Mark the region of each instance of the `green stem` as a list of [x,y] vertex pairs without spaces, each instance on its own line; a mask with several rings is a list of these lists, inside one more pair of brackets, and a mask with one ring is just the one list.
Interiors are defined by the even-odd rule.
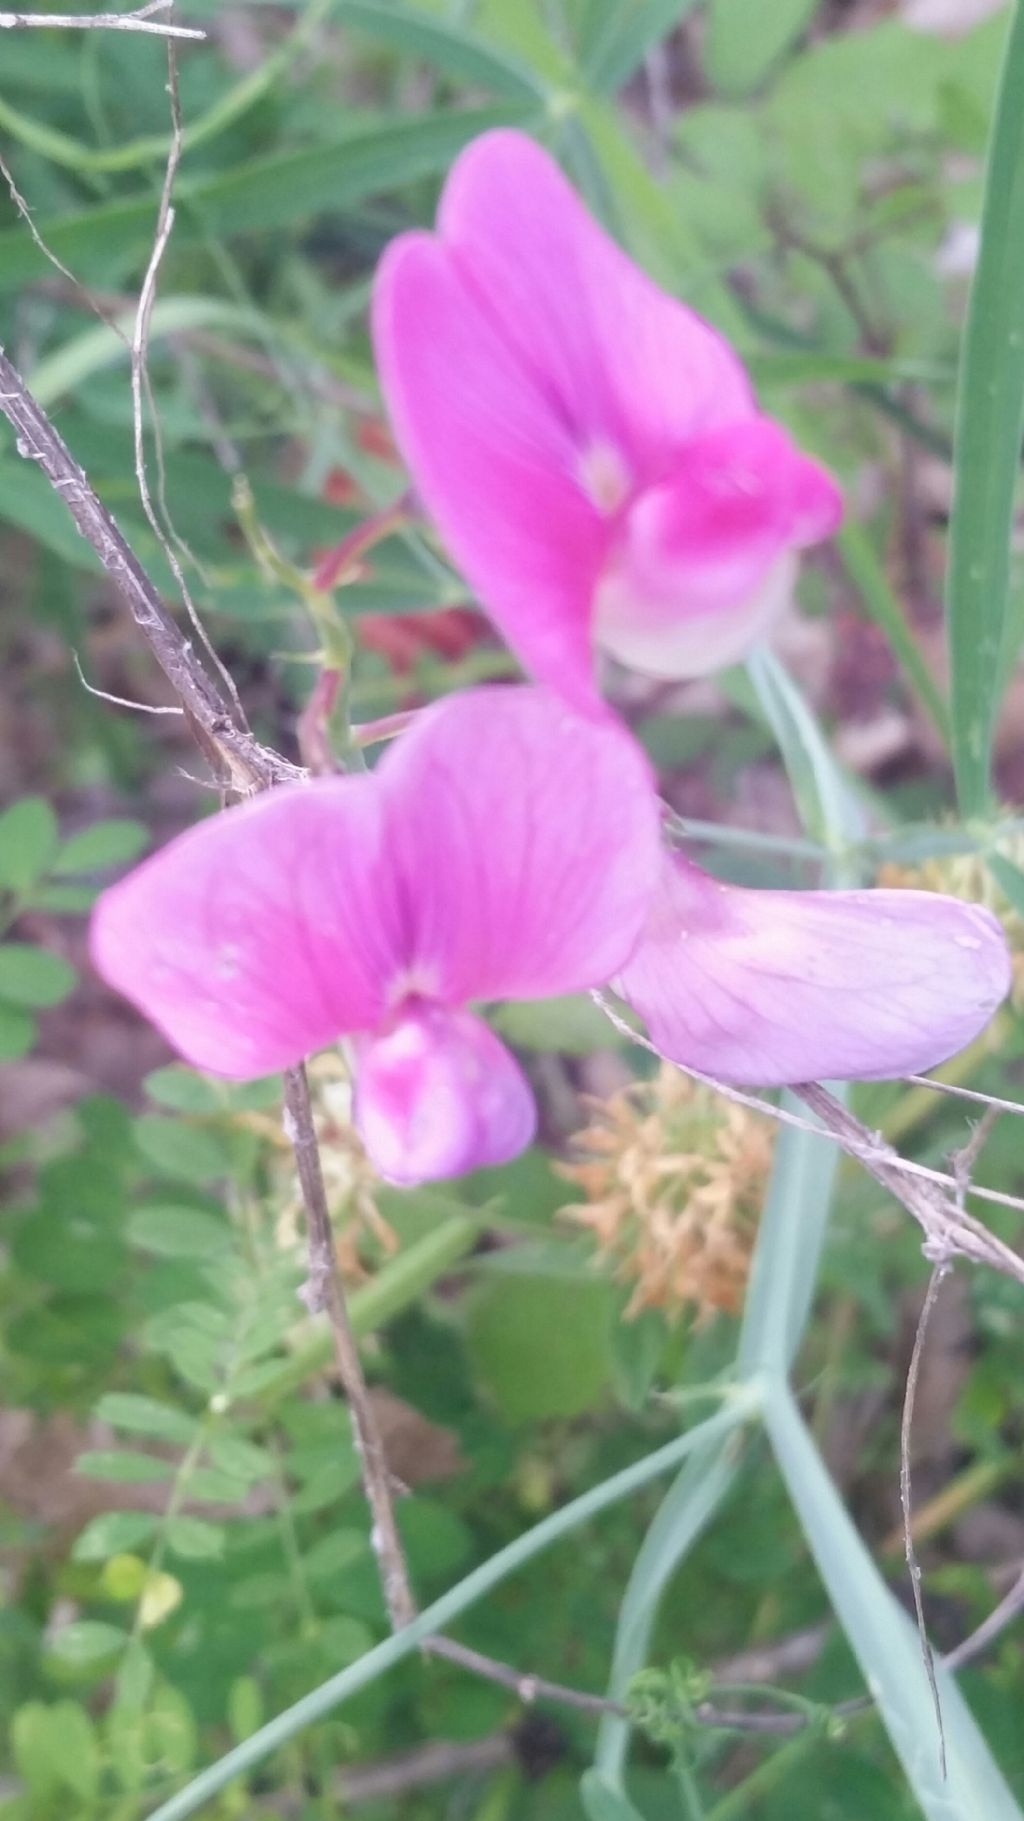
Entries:
[[754,1413],[756,1406],[752,1392],[734,1392],[728,1406],[701,1424],[561,1508],[482,1564],[400,1631],[388,1637],[355,1662],[306,1695],[193,1779],[189,1785],[151,1814],[148,1821],[186,1821],[237,1777],[242,1776],[312,1723],[324,1717],[413,1652],[424,1639],[444,1629],[520,1567],[608,1507],[624,1499],[681,1463],[691,1452],[729,1433]]
[[947,608],[952,694],[953,759],[960,805],[966,816],[985,814],[990,802],[992,745],[998,707],[1010,577],[1010,544],[1024,420],[1024,4],[1018,4],[1013,18],[1000,84],[989,156],[979,258],[971,292],[958,385],[954,457],[954,496],[950,527]]
[[707,1813],[706,1821],[735,1821],[750,1810],[751,1805],[773,1789],[820,1738],[813,1728],[808,1727],[767,1756],[750,1775]]
[[[741,1457],[741,1437],[734,1432],[691,1454],[657,1512],[635,1560],[620,1611],[608,1692],[612,1699],[623,1700],[633,1676],[646,1664],[651,1636],[663,1592],[679,1564],[710,1521],[735,1480]],[[629,1719],[609,1713],[601,1721],[593,1763],[603,1778],[621,1790],[632,1727]]]
[[679,1759],[673,1768],[679,1785],[686,1821],[706,1821],[706,1813],[701,1797],[695,1774],[691,1766]]

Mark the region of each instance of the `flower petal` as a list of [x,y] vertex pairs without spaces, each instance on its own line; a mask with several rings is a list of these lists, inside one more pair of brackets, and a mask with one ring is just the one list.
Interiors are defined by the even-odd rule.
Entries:
[[547,690],[498,686],[459,694],[424,712],[378,767],[388,799],[388,851],[402,880],[410,927],[411,990],[453,1004],[498,997],[526,998],[576,990],[606,981],[627,958],[642,928],[660,870],[660,812],[648,763],[636,743],[615,721],[578,716]]
[[514,1157],[529,1144],[535,1130],[536,1114],[532,1093],[517,1063],[490,1029],[472,1013],[426,1005],[414,1006],[387,1031],[357,1041],[356,1122],[372,1162],[381,1175],[395,1183],[410,1184],[452,1176]]
[[496,623],[536,676],[557,685],[566,698],[583,707],[597,705],[589,627],[592,592],[609,544],[610,528],[580,483],[577,450],[569,427],[552,407],[543,383],[522,366],[459,274],[444,246],[431,236],[411,233],[392,243],[377,273],[373,309],[374,344],[382,384],[397,439],[425,507],[437,523],[449,552]]
[[753,400],[743,367],[714,330],[649,280],[591,218],[552,159],[522,133],[498,130],[475,141],[455,162],[439,210],[440,238],[418,233],[401,236],[384,254],[374,287],[373,332],[380,377],[396,436],[417,488],[457,564],[528,669],[580,707],[596,701],[589,628],[596,581],[610,549],[616,510],[631,493],[662,478],[680,444],[704,428],[750,412]]
[[285,787],[209,819],[185,833],[100,896],[90,933],[93,962],[103,978],[137,1006],[191,1064],[219,1074],[244,1080],[288,1066],[345,1032],[373,1027],[384,1013],[389,984],[401,965],[400,928],[384,847],[379,788],[368,777]]
[[832,532],[841,517],[842,501],[836,485],[819,465],[798,451],[781,427],[765,417],[752,417],[710,432],[682,450],[669,481],[641,495],[625,516],[621,539],[598,587],[594,637],[618,660],[650,674],[673,677],[706,673],[742,655],[791,596],[795,572],[792,549]]
[[976,1037],[1009,989],[1010,970],[1005,938],[995,918],[982,908],[934,893],[910,891],[795,892],[746,890],[723,885],[683,859],[670,864],[643,940],[616,982],[617,989],[642,1014],[655,1045],[670,1058],[734,1084],[767,1086],[821,1079],[880,1079],[927,1071]]
[[721,336],[691,309],[659,288],[593,219],[553,159],[525,134],[499,128],[475,140],[456,160],[444,191],[437,224],[442,239],[524,369],[533,374],[579,449],[606,442],[619,450],[642,487],[662,477],[679,446],[712,426],[741,418],[755,408],[745,369]]

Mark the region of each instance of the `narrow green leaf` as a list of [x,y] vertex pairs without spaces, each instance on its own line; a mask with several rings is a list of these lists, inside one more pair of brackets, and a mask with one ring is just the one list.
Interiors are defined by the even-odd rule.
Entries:
[[160,1174],[195,1184],[202,1184],[224,1176],[229,1170],[229,1157],[218,1135],[207,1129],[170,1116],[145,1113],[132,1122],[133,1137],[139,1150],[153,1169]]
[[236,1677],[228,1692],[227,1707],[227,1717],[232,1736],[237,1741],[243,1741],[254,1733],[262,1723],[265,1707],[263,1691],[260,1683],[251,1674]]
[[177,1409],[140,1394],[114,1392],[101,1397],[95,1408],[96,1418],[120,1430],[188,1445],[195,1436],[197,1425],[196,1419]]
[[[77,334],[45,356],[29,373],[29,383],[36,400],[46,409],[95,374],[117,361],[130,362],[130,336],[136,313],[132,310],[123,312],[110,323],[97,325]],[[259,313],[215,297],[185,296],[171,296],[158,300],[153,309],[150,333],[151,345],[165,337],[187,331],[222,329],[249,337],[266,331],[266,323]],[[140,824],[125,822],[125,828],[138,828]]]
[[[796,1357],[810,1310],[840,1154],[838,1146],[828,1138],[787,1126],[779,1129],[768,1195],[762,1215],[748,1288],[737,1361],[742,1379],[768,1373],[784,1378]],[[785,1109],[809,1118],[801,1102],[787,1095],[782,1102]]]
[[487,45],[476,34],[411,7],[384,0],[338,0],[334,12],[341,22],[410,57],[421,59],[459,82],[480,86],[532,108],[544,100],[545,88],[525,61]]
[[57,849],[59,836],[56,818],[50,804],[42,796],[25,797],[10,805],[0,816],[0,888],[22,894],[46,873]]
[[564,1281],[551,1277],[524,1275],[485,1279],[476,1287],[466,1313],[466,1344],[476,1377],[509,1423],[578,1415],[600,1401],[607,1387],[610,1370],[609,1334],[614,1305],[609,1284],[598,1280],[576,1280],[568,1297]]
[[[100,566],[95,553],[77,531],[64,503],[54,492],[36,464],[4,457],[4,443],[7,431],[5,422],[0,428],[0,514],[5,522],[28,534],[35,542],[73,567],[97,573]],[[0,266],[0,292],[3,287],[3,274]],[[0,244],[5,240],[5,233],[0,230]]]
[[63,1665],[73,1669],[89,1668],[120,1653],[128,1641],[126,1634],[115,1626],[100,1621],[88,1620],[76,1620],[65,1626],[48,1641],[49,1654]]
[[616,0],[594,11],[595,28],[587,36],[583,45],[582,72],[589,87],[604,95],[616,92],[633,75],[656,42],[673,29],[696,6],[697,0]]
[[749,657],[746,668],[764,713],[779,745],[805,831],[838,855],[864,835],[866,828],[864,815],[850,785],[834,758],[811,711],[788,672],[767,646],[760,646]]
[[169,1065],[147,1074],[143,1084],[147,1096],[162,1106],[176,1112],[201,1114],[222,1111],[224,1103],[223,1083],[216,1083],[196,1070],[182,1065]]
[[14,1060],[27,1053],[35,1042],[36,1024],[31,1015],[22,1009],[0,1003],[0,1063]]
[[102,1512],[87,1524],[77,1538],[72,1550],[73,1560],[85,1562],[104,1561],[114,1555],[133,1550],[152,1536],[157,1524],[156,1514],[130,1511]]
[[[742,1438],[735,1432],[721,1441],[712,1441],[689,1457],[659,1508],[636,1557],[619,1612],[608,1694],[613,1699],[622,1700],[633,1677],[646,1666],[648,1648],[662,1597],[673,1575],[708,1525],[735,1481],[742,1454]],[[597,1774],[602,1790],[609,1788],[620,1794],[631,1729],[628,1721],[610,1714],[601,1720],[592,1775]],[[587,1778],[581,1793],[589,1812],[593,1812],[587,1798]]]
[[987,857],[988,867],[997,883],[1012,906],[1020,915],[1024,916],[1024,871],[1004,855],[992,851]]
[[86,1476],[120,1483],[162,1481],[173,1477],[176,1470],[175,1462],[128,1450],[96,1450],[84,1452],[77,1457],[75,1471]]
[[49,910],[62,915],[80,915],[89,911],[95,902],[100,888],[86,885],[51,883],[34,887],[27,900],[30,907]]
[[211,1460],[224,1472],[248,1483],[253,1483],[272,1475],[276,1469],[274,1459],[269,1451],[239,1436],[229,1433],[223,1433],[212,1436],[208,1449]]
[[15,1768],[33,1796],[45,1800],[60,1784],[61,1780],[58,1754],[54,1750],[51,1707],[40,1701],[30,1701],[16,1710],[11,1721],[9,1734],[11,1753]]
[[902,666],[912,690],[929,716],[945,747],[950,743],[950,722],[948,708],[930,671],[867,533],[862,525],[851,520],[838,534],[837,545],[846,569],[867,610],[884,633],[896,657]]
[[149,842],[149,832],[143,824],[129,819],[116,818],[98,822],[72,836],[62,844],[50,870],[56,876],[76,875],[126,863],[136,858]]
[[[282,228],[296,229],[318,213],[340,214],[375,196],[444,170],[465,143],[491,126],[524,121],[524,108],[507,102],[488,107],[407,116],[309,148],[252,159],[211,176],[190,180],[183,177],[176,190],[175,246],[179,248],[206,235],[230,237]],[[154,203],[149,192],[39,223],[39,231],[49,248],[82,277],[134,258],[152,239]],[[50,271],[45,258],[23,226],[0,231],[0,293],[13,292]]]
[[174,1517],[167,1525],[165,1531],[168,1546],[172,1553],[186,1559],[205,1560],[218,1558],[223,1552],[225,1537],[224,1526],[191,1515]]
[[952,690],[953,757],[960,807],[966,816],[983,815],[990,802],[992,745],[999,702],[1000,670],[1008,607],[1011,532],[1024,422],[1024,0],[1016,6],[1004,63],[989,153],[980,253],[972,287],[958,383],[954,459],[954,486],[946,602]]
[[727,95],[744,95],[758,87],[784,53],[809,23],[819,6],[819,0],[771,0],[770,4],[751,4],[749,0],[710,0],[704,55],[705,73],[714,88]]
[[32,945],[18,942],[0,944],[0,998],[14,1006],[44,1008],[60,1003],[74,988],[77,978],[75,971],[62,957]]
[[592,1768],[583,1774],[580,1785],[580,1794],[587,1821],[644,1821],[641,1813],[626,1796],[623,1790],[604,1773],[596,1768]]
[[[368,1285],[355,1291],[350,1299],[349,1313],[356,1336],[362,1337],[373,1333],[418,1300],[472,1249],[480,1234],[480,1216],[469,1212],[454,1215],[402,1250],[379,1271]],[[262,1402],[273,1406],[322,1370],[334,1354],[332,1336],[325,1320],[317,1324],[308,1342],[296,1348],[286,1363],[278,1364],[262,1388]]]
[[64,1700],[55,1704],[50,1712],[53,1740],[62,1782],[86,1803],[91,1804],[98,1792],[101,1774],[101,1756],[96,1726],[91,1716],[78,1702]]
[[936,1664],[946,1741],[947,1775],[943,1778],[935,1712],[916,1628],[885,1585],[828,1474],[788,1386],[776,1380],[765,1397],[765,1419],[780,1468],[827,1592],[871,1691],[912,1790],[928,1821],[1021,1821],[1021,1813],[951,1675]]
[[162,1257],[206,1259],[222,1255],[232,1248],[232,1231],[224,1220],[199,1210],[168,1205],[139,1208],[130,1215],[127,1230],[129,1239],[143,1250]]

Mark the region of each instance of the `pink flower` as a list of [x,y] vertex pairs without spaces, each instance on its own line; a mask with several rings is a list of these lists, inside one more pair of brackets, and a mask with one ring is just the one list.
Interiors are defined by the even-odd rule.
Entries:
[[616,988],[644,1019],[654,1043],[668,1058],[732,1084],[768,1087],[824,1079],[877,1079],[924,1072],[974,1040],[1010,988],[1011,970],[1005,937],[996,919],[983,908],[931,892],[891,890],[821,892],[757,891],[723,885],[680,856],[665,858],[662,883],[651,909],[643,939],[615,981]]
[[428,708],[371,773],[282,788],[197,825],[102,895],[94,914],[91,952],[99,973],[151,1018],[186,1061],[217,1074],[244,1079],[281,1069],[344,1035],[352,1037],[356,1068],[356,1120],[371,1156],[382,1174],[402,1183],[441,1177],[512,1157],[531,1140],[536,1119],[531,1092],[513,1057],[468,1005],[475,1000],[545,996],[601,984],[625,963],[647,913],[659,869],[659,812],[647,761],[617,726],[578,717],[543,690],[505,687],[472,691]]
[[659,290],[592,220],[553,161],[526,136],[502,129],[479,138],[458,159],[445,186],[436,232],[401,235],[385,253],[375,284],[373,327],[379,370],[395,433],[417,489],[458,565],[528,669],[586,710],[596,707],[593,644],[640,670],[664,677],[705,673],[735,659],[759,636],[792,589],[796,550],[831,534],[841,517],[841,498],[828,472],[796,449],[782,426],[759,414],[744,368],[720,336],[686,306]]

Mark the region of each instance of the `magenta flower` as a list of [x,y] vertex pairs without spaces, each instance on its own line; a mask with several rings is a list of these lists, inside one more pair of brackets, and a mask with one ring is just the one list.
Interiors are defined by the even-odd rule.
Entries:
[[400,1183],[426,1180],[505,1160],[530,1143],[536,1121],[532,1094],[515,1060],[468,1005],[475,1000],[545,996],[605,983],[626,960],[639,935],[659,873],[659,811],[647,762],[629,736],[612,724],[579,718],[542,689],[494,688],[468,692],[427,709],[372,773],[278,789],[191,829],[100,897],[92,923],[92,955],[99,973],[149,1017],[188,1062],[217,1074],[246,1080],[288,1066],[344,1035],[353,1039],[356,1122],[380,1173]]
[[670,1059],[735,1085],[778,1086],[824,1079],[882,1079],[929,1070],[975,1038],[1010,989],[1011,966],[1003,930],[987,909],[936,893],[906,890],[838,891],[758,891],[723,885],[680,856],[666,857],[664,874],[641,942],[615,981],[616,990],[643,1016],[654,1044]]
[[443,192],[436,234],[404,233],[387,249],[376,280],[372,326],[381,379],[395,432],[418,491],[454,558],[526,667],[582,708],[595,706],[594,644],[639,670],[664,677],[702,674],[734,660],[757,638],[792,590],[797,550],[832,533],[842,515],[838,488],[824,469],[797,450],[781,425],[758,413],[747,374],[724,340],[691,310],[656,287],[590,217],[553,161],[529,137],[502,129],[476,140],[458,158]]

